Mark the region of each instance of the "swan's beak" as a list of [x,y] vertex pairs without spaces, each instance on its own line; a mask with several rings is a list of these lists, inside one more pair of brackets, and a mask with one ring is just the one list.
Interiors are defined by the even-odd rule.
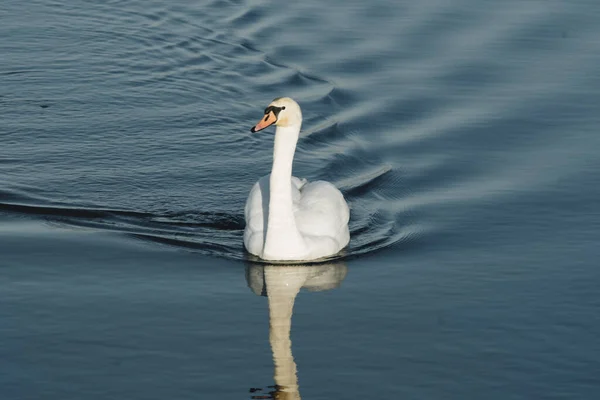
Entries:
[[273,111],[270,111],[266,114],[265,114],[264,118],[260,121],[255,126],[251,128],[251,132],[253,133],[261,130],[273,124],[277,121],[277,117]]

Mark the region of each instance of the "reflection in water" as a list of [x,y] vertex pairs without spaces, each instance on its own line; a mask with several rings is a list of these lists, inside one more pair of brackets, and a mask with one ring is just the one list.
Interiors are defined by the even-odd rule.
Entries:
[[[347,274],[347,267],[342,261],[332,263],[309,265],[275,265],[253,264],[248,266],[246,270],[247,283],[254,293],[258,295],[267,296],[269,307],[270,333],[269,337],[275,368],[274,378],[276,385],[269,395],[254,395],[252,399],[300,399],[297,377],[296,364],[292,355],[290,333],[294,301],[301,288],[305,288],[311,291],[323,291],[338,287]],[[261,389],[251,389],[252,393]]]

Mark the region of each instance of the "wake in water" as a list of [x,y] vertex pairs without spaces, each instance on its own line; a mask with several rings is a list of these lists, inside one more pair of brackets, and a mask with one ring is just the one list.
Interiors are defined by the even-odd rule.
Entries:
[[[245,252],[242,241],[245,224],[243,213],[209,212],[194,210],[161,213],[98,207],[77,207],[55,203],[46,199],[30,197],[16,191],[0,191],[0,213],[17,214],[44,219],[49,223],[103,231],[109,231],[127,235],[148,242],[153,242],[200,252],[204,254],[238,260],[249,260],[261,262]],[[350,222],[351,240],[349,246],[333,258],[349,258],[368,253],[402,242],[407,242],[416,236],[409,223],[410,215],[393,217],[392,214],[373,207],[365,198],[385,175],[392,173],[390,167],[383,167],[358,177],[336,182],[351,205],[351,217]]]

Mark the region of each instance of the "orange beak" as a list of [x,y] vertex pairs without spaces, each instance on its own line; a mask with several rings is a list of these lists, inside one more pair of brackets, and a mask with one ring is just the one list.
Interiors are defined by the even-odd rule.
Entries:
[[264,118],[259,121],[255,126],[251,128],[251,132],[253,133],[261,130],[273,124],[277,121],[277,118],[273,111],[270,111],[266,114],[265,114]]

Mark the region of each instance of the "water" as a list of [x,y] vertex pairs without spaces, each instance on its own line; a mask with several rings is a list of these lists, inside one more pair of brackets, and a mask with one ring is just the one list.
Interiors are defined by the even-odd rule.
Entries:
[[[276,382],[288,398],[332,399],[395,398],[591,399],[599,395],[600,345],[598,242],[600,231],[600,146],[598,106],[600,102],[600,5],[590,1],[324,2],[218,1],[4,1],[0,7],[0,316],[0,396],[7,399],[210,398],[236,399],[266,396]],[[265,106],[277,96],[292,96],[301,104],[305,120],[294,164],[295,176],[329,180],[341,188],[351,205],[351,243],[343,258],[331,264],[284,268],[250,263],[242,250],[243,208],[250,186],[270,169],[273,132],[249,133]]]

